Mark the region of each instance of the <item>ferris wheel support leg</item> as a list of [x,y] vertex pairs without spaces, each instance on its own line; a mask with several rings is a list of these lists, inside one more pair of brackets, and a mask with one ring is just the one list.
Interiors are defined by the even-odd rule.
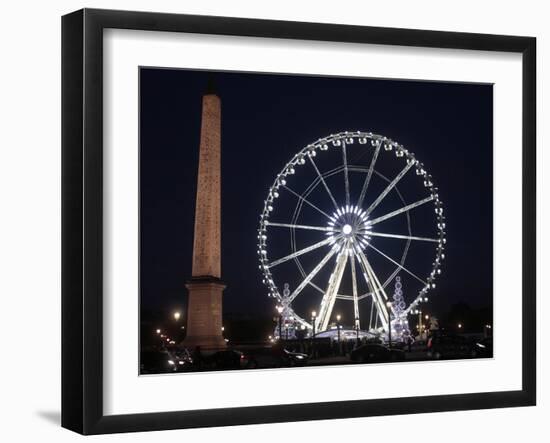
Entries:
[[385,304],[380,295],[381,292],[387,301],[387,296],[383,288],[371,267],[365,255],[360,249],[356,249],[360,263],[365,273],[366,281],[373,294],[373,301],[376,303],[378,318],[379,316],[383,329],[388,330],[389,315]]
[[369,323],[369,330],[371,330],[373,329],[372,325],[373,319],[373,317],[375,306],[374,298],[371,298],[371,305]]
[[369,270],[372,277],[373,278],[375,283],[375,287],[379,288],[380,293],[382,293],[384,297],[384,299],[382,299],[379,295],[379,300],[384,310],[384,313],[387,317],[387,322],[390,323],[390,311],[394,310],[391,306],[388,312],[387,308],[386,310],[386,306],[385,301],[390,300],[385,292],[384,288],[380,282],[380,281],[374,271],[370,265],[370,263],[365,259]]
[[360,318],[358,300],[357,282],[356,273],[355,259],[355,255],[351,255],[351,260],[352,284],[353,295],[354,313],[355,328],[358,330],[360,329]]
[[372,299],[374,304],[376,308],[376,312],[377,316],[376,317],[377,323],[379,319],[383,328],[387,328],[387,312],[384,303],[380,300],[379,289],[373,284],[374,280],[369,274],[368,270],[365,267],[365,279],[372,293]]
[[347,262],[348,255],[346,246],[344,246],[338,255],[335,268],[331,276],[324,296],[321,302],[320,311],[316,326],[319,332],[326,330],[330,319],[336,298],[337,293],[342,279]]

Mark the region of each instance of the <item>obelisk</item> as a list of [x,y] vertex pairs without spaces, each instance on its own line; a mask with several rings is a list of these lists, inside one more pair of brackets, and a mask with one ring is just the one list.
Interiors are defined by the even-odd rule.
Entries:
[[226,348],[226,343],[222,334],[222,293],[225,287],[221,279],[221,208],[220,203],[221,181],[220,159],[221,153],[221,100],[215,93],[211,81],[202,100],[202,114],[195,214],[192,277],[186,284],[188,291],[187,326],[187,335],[182,345],[191,349],[199,346],[203,350],[208,350]]

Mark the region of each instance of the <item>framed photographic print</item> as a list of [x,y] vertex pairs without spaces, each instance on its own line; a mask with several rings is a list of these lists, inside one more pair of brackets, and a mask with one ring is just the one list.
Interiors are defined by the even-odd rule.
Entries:
[[84,9],[62,17],[63,82],[63,341],[62,426],[84,434],[92,434],[535,405],[536,398],[535,275],[535,38],[230,18]]

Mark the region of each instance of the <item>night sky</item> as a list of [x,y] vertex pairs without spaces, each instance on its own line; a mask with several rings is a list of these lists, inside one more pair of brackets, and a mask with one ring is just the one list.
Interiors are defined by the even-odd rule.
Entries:
[[[222,279],[228,284],[224,294],[224,314],[272,315],[275,302],[267,297],[258,266],[256,240],[259,218],[268,190],[276,175],[290,158],[307,144],[336,132],[362,130],[387,136],[411,150],[433,176],[445,207],[447,239],[446,259],[436,289],[430,292],[430,310],[444,313],[452,304],[463,301],[474,307],[492,306],[492,150],[493,100],[492,85],[433,82],[382,80],[217,72],[215,76],[216,89],[222,101]],[[143,68],[140,72],[140,211],[141,303],[145,311],[184,310],[186,305],[185,283],[191,276],[194,213],[200,129],[201,99],[208,82],[209,72]],[[405,298],[409,300],[417,295],[406,292],[415,285],[404,280]],[[424,225],[421,219],[413,228],[414,233]]]

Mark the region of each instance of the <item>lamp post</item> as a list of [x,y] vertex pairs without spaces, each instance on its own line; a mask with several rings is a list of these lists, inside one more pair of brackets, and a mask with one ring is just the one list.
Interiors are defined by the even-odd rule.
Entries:
[[158,328],[155,330],[156,334],[158,340],[157,343],[161,343],[162,345],[162,339],[164,335],[160,332],[162,332],[160,328]]
[[181,338],[181,330],[179,326],[179,322],[181,317],[181,312],[179,311],[175,311],[171,314],[174,320],[174,324],[169,326],[169,330],[174,332],[170,332],[173,336],[175,341],[179,342]]
[[312,325],[312,355],[314,358],[315,350],[314,350],[316,327],[316,315],[317,315],[316,311],[312,311],[311,315]]
[[341,354],[341,334],[340,330],[341,328],[340,324],[341,316],[339,315],[338,314],[336,318],[337,322],[337,328],[338,346],[338,354]]
[[283,341],[282,332],[282,317],[283,307],[281,306],[277,306],[278,318],[279,339],[279,340]]
[[418,323],[417,327],[418,331],[419,339],[422,339],[422,325],[423,327],[422,320],[422,311],[418,309],[413,310],[413,314],[417,314],[418,316]]

